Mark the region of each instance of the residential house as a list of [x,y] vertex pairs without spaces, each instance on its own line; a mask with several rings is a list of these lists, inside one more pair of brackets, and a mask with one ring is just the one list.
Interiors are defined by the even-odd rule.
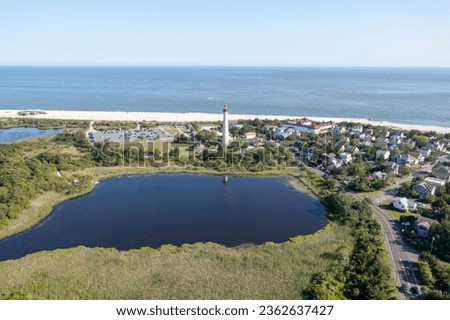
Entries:
[[425,159],[423,155],[419,152],[410,151],[409,153],[408,151],[408,155],[412,158],[413,158],[417,159],[417,163],[420,164],[422,164],[423,163]]
[[424,182],[430,185],[431,185],[435,186],[437,190],[438,190],[445,185],[445,181],[440,179],[431,177],[428,177],[424,179]]
[[[230,128],[235,128],[239,130],[241,130],[243,128],[243,124],[235,123],[230,123]],[[264,125],[264,131],[266,128],[266,126],[268,126],[267,124],[265,127]],[[275,128],[274,126],[271,127]]]
[[324,166],[326,166],[331,165],[331,161],[336,158],[336,154],[332,153],[325,153],[321,155],[319,159]]
[[363,126],[361,125],[356,125],[354,126],[349,130],[353,133],[359,133],[363,132]]
[[446,183],[450,181],[450,169],[449,167],[442,166],[439,170],[432,173],[432,175],[436,178],[440,179],[446,182]]
[[387,161],[383,164],[386,171],[391,171],[396,175],[400,174],[399,173],[400,165],[392,161]]
[[430,149],[426,148],[421,148],[419,152],[420,152],[420,153],[425,159],[429,157],[431,155],[432,151]]
[[355,157],[359,157],[360,159],[369,160],[369,154],[366,152],[360,151],[356,153],[355,152]]
[[395,137],[401,139],[403,139],[407,136],[401,131],[397,131],[393,133],[392,133],[391,137]]
[[373,138],[369,137],[367,137],[361,141],[361,145],[364,146],[372,146],[373,144],[373,142],[375,138],[371,137]]
[[375,134],[374,133],[373,129],[366,129],[365,133],[366,131],[366,134],[371,135]]
[[343,163],[342,159],[336,158],[332,158],[330,162],[330,166],[334,169],[338,169],[338,168],[342,167]]
[[379,171],[374,171],[376,172],[373,172],[371,176],[372,176],[373,179],[377,179],[383,181],[387,180],[387,174],[383,172]]
[[245,133],[245,138],[248,140],[255,139],[256,137],[256,133],[254,132],[249,132]]
[[383,144],[388,144],[389,142],[389,138],[385,137],[382,137],[378,139],[379,142]]
[[308,162],[312,161],[314,154],[314,148],[307,148],[307,149],[302,151],[299,156],[301,161],[308,161]]
[[340,157],[344,163],[345,164],[347,164],[352,161],[352,155],[349,153],[345,152],[340,154]]
[[279,139],[286,139],[293,135],[300,136],[301,134],[301,132],[296,130],[297,129],[292,126],[282,125],[278,127],[277,126],[275,133],[276,138]]
[[347,142],[342,140],[338,142],[334,145],[334,151],[339,154],[345,152],[347,143]]
[[[264,132],[275,132],[276,130],[276,126],[269,125],[265,124],[263,128]],[[241,129],[240,127],[239,129]]]
[[430,195],[434,196],[436,191],[436,187],[433,185],[429,184],[425,182],[418,182],[411,188],[415,191],[419,193],[421,198],[426,194],[430,194]]
[[414,225],[417,235],[421,237],[425,237],[429,236],[429,233],[431,226],[438,223],[436,220],[424,217],[423,216],[419,216],[416,220]]
[[393,158],[393,160],[395,163],[407,166],[416,166],[419,164],[418,159],[408,154],[401,154],[403,155],[398,155]]
[[355,146],[347,146],[345,150],[347,152],[353,155],[354,155],[354,154],[359,152],[359,148]]
[[407,199],[408,198],[402,197],[395,197],[397,198],[393,198],[391,203],[394,208],[401,211],[408,211],[409,209],[409,203]]
[[406,139],[402,142],[408,143],[413,147],[411,148],[415,148],[416,144],[416,141],[410,138]]
[[213,124],[200,124],[198,125],[199,131],[203,131],[203,130],[207,131],[211,131],[212,130],[217,129],[217,125]]
[[389,139],[388,144],[389,145],[400,145],[402,143],[402,139],[396,136],[393,136]]
[[385,161],[389,159],[391,152],[388,150],[378,150],[376,151],[375,160]]
[[339,136],[341,136],[345,134],[346,132],[347,134],[347,129],[345,127],[335,126],[332,131],[334,135]]
[[441,152],[444,151],[445,147],[444,143],[439,141],[434,141],[432,144],[434,150],[437,151]]

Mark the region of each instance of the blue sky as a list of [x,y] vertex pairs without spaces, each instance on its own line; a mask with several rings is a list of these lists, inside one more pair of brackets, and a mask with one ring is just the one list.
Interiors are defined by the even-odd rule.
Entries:
[[450,66],[450,0],[214,0],[6,0],[0,0],[0,65],[113,65],[254,66]]

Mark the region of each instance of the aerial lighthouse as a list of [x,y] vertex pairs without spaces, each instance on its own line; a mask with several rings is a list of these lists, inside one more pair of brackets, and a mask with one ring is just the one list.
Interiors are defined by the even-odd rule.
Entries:
[[224,105],[223,110],[223,119],[222,138],[222,144],[223,148],[226,148],[228,146],[229,142],[229,132],[228,113],[229,109],[227,105]]

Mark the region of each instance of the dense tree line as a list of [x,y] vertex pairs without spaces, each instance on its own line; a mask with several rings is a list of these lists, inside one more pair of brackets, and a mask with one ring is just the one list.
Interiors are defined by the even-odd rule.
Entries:
[[347,263],[338,265],[332,270],[317,274],[312,278],[310,286],[304,293],[305,298],[314,299],[395,299],[396,288],[393,284],[392,272],[386,254],[381,236],[381,228],[373,216],[372,208],[368,201],[359,202],[350,195],[341,192],[330,195],[324,202],[329,210],[329,218],[352,229],[354,236],[354,246]]
[[0,128],[26,127],[33,127],[43,129],[54,129],[63,128],[82,129],[86,129],[90,126],[88,121],[73,120],[51,119],[45,119],[23,118],[2,118],[0,121]]
[[438,260],[435,256],[428,252],[423,252],[420,257],[420,260],[418,266],[418,273],[419,279],[421,283],[424,288],[424,292],[428,300],[429,299],[439,299],[446,300],[450,299],[450,265],[442,262]]
[[[30,142],[26,141],[6,144],[0,144],[0,224],[6,224],[11,219],[15,219],[22,211],[30,206],[30,201],[46,191],[53,191],[68,194],[78,193],[89,189],[92,183],[92,177],[75,176],[70,179],[65,178],[58,173],[58,171],[85,167],[89,162],[89,155],[88,142],[82,130],[62,133],[53,138],[45,138]],[[55,151],[60,144],[67,146],[74,146],[81,152],[87,152],[87,158],[79,157],[75,158],[70,154]]]

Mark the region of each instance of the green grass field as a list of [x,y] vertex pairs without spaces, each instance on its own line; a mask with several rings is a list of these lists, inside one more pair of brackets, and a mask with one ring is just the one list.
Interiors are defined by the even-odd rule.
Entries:
[[346,259],[352,243],[349,231],[343,227],[332,226],[325,231],[305,238],[295,243],[271,244],[246,248],[227,248],[213,243],[186,245],[180,247],[164,246],[158,250],[146,248],[121,252],[112,249],[88,248],[83,247],[32,254],[21,259],[0,262],[0,298],[5,299],[300,299],[313,274],[330,268],[339,260]]

